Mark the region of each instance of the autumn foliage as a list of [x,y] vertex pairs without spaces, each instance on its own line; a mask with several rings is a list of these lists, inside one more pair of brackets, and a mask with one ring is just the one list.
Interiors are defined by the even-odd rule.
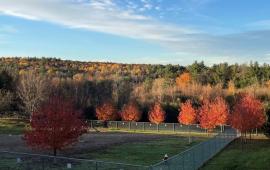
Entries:
[[184,88],[191,82],[191,78],[190,74],[186,72],[187,73],[184,73],[180,75],[176,78],[176,85],[180,88]]
[[212,110],[213,115],[215,115],[215,121],[216,125],[224,125],[228,123],[229,117],[229,108],[226,102],[223,98],[219,97],[217,97],[212,103],[211,112]]
[[229,110],[228,106],[223,98],[219,97],[218,97],[213,100],[215,101],[204,100],[202,105],[199,111],[200,121],[200,125],[201,127],[209,130],[213,129],[217,126],[226,124],[229,118]]
[[212,118],[214,116],[211,113],[211,105],[210,101],[205,99],[202,104],[201,108],[199,109],[199,113],[200,125],[201,127],[207,129],[212,129],[216,127],[215,123]]
[[135,102],[131,102],[127,104],[123,106],[123,107],[120,113],[122,120],[127,121],[139,121],[141,118],[142,114],[139,109],[138,106]]
[[195,124],[196,122],[196,109],[193,108],[192,103],[190,100],[188,100],[184,103],[182,103],[180,112],[178,118],[178,122],[186,125]]
[[112,102],[104,102],[103,104],[99,105],[96,109],[96,115],[99,121],[100,120],[105,121],[116,120],[120,117],[119,116],[117,112],[117,110],[113,104]]
[[85,122],[81,120],[81,112],[77,111],[73,106],[72,102],[64,100],[58,97],[52,97],[45,103],[35,112],[31,116],[30,126],[31,128],[24,134],[24,138],[29,146],[36,148],[43,149],[53,150],[55,156],[58,149],[60,150],[77,141],[78,137],[87,131],[87,127]]
[[257,99],[250,95],[246,94],[242,94],[238,99],[238,100],[234,107],[232,115],[231,122],[232,127],[236,128],[237,129],[241,132],[245,132],[253,129],[261,127],[265,122],[266,120],[264,113],[263,103],[261,102]]
[[164,122],[166,114],[164,110],[163,111],[162,107],[160,103],[155,103],[150,109],[148,115],[149,121],[156,124],[160,124],[160,123]]

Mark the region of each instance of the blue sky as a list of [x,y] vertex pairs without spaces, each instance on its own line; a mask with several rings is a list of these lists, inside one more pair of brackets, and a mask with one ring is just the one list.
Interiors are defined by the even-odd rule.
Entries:
[[189,64],[196,60],[203,60],[208,64],[224,62],[235,63],[247,63],[253,60],[261,63],[270,61],[270,2],[265,0],[152,0],[1,0],[0,5],[0,56],[20,56],[55,57],[65,59],[88,61],[106,61],[130,63],[140,63],[179,64],[184,65]]

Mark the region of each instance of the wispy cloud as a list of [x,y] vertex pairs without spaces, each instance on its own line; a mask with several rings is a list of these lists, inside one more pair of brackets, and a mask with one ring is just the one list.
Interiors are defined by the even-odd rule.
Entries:
[[8,1],[0,1],[0,10],[3,14],[10,15],[27,19],[41,20],[61,24],[75,28],[82,28],[100,32],[108,33],[133,38],[138,38],[157,41],[174,41],[175,35],[179,34],[179,35],[193,32],[192,30],[185,28],[176,28],[172,26],[160,24],[153,19],[142,15],[120,9],[112,0],[98,0],[70,2],[63,0],[12,0]]
[[[13,16],[31,20],[44,21],[64,25],[71,28],[78,28],[83,29],[137,39],[141,39],[147,41],[162,44],[173,51],[178,53],[174,59],[180,61],[186,56],[206,56],[211,58],[215,61],[220,59],[231,60],[230,57],[242,59],[254,56],[264,56],[269,52],[270,36],[270,31],[254,31],[223,35],[216,35],[210,32],[203,32],[190,27],[161,22],[158,19],[142,14],[139,9],[144,7],[144,10],[155,9],[159,6],[152,3],[148,0],[142,0],[140,5],[131,1],[126,3],[126,8],[122,8],[117,1],[109,0],[22,0],[11,0],[7,1],[0,1],[0,14]],[[196,11],[195,9],[201,8],[206,4],[215,0],[183,0],[188,4],[189,10]],[[268,23],[266,20],[264,23]]]
[[19,31],[14,27],[15,26],[10,25],[0,25],[0,33],[15,33]]
[[8,37],[11,33],[12,34],[19,32],[18,31],[14,26],[10,25],[0,25],[0,44],[5,44],[9,42]]
[[261,20],[254,22],[248,24],[247,26],[252,29],[270,29],[270,19],[268,20]]

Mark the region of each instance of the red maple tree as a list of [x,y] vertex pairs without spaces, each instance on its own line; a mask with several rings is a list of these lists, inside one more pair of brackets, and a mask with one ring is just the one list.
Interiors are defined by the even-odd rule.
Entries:
[[223,125],[227,123],[229,116],[229,110],[228,106],[223,98],[219,97],[217,97],[212,102],[208,100],[204,100],[202,105],[199,111],[200,126],[205,129],[210,130],[214,129],[215,127],[219,125]]
[[213,120],[212,118],[211,120],[211,111],[210,113],[211,108],[211,104],[209,100],[208,99],[204,99],[202,103],[202,105],[200,109],[199,110],[199,116],[200,126],[205,129],[212,129],[216,126],[214,121]]
[[196,122],[196,109],[193,108],[192,103],[190,100],[188,100],[184,103],[182,103],[181,108],[178,110],[180,111],[178,117],[178,122],[186,125],[195,124]]
[[25,132],[24,137],[28,145],[34,148],[53,150],[53,153],[56,157],[57,150],[60,150],[77,141],[78,137],[82,135],[83,133],[87,132],[87,126],[85,122],[81,118],[81,112],[76,110],[71,101],[64,100],[59,97],[51,97],[46,103],[42,104],[38,110],[31,115],[30,128],[29,130]]
[[218,97],[212,102],[211,107],[211,111],[213,114],[215,120],[215,124],[218,125],[224,125],[228,123],[229,117],[229,107],[226,102],[222,97]]
[[[181,123],[187,125],[195,124],[196,122],[197,115],[196,113],[196,109],[193,108],[191,100],[187,100],[184,104],[183,102],[180,109],[179,108],[180,114],[179,112],[178,119],[179,123]],[[191,143],[190,128],[190,126],[188,126],[189,132],[189,143]]]
[[96,108],[96,115],[99,121],[100,120],[105,121],[116,120],[120,117],[119,116],[117,112],[117,109],[115,107],[112,102],[107,101],[100,105]]
[[134,102],[129,102],[128,104],[124,105],[120,113],[122,120],[127,121],[139,121],[141,118],[142,114],[139,109],[137,104]]
[[247,94],[241,94],[237,102],[234,107],[231,119],[231,126],[237,129],[241,132],[246,132],[256,128],[259,128],[265,123],[266,119],[264,112],[263,103],[259,100],[252,96]]
[[157,103],[154,104],[149,111],[148,115],[149,121],[156,124],[160,124],[160,123],[164,122],[166,114],[164,110],[162,108],[161,104],[157,102]]

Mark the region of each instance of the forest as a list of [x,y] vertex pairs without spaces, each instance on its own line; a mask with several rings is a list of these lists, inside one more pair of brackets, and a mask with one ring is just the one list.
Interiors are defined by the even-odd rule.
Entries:
[[196,62],[188,66],[174,65],[127,64],[96,62],[86,62],[63,60],[55,58],[42,58],[2,57],[0,60],[0,112],[2,116],[11,116],[28,117],[43,103],[47,101],[49,96],[56,95],[72,101],[76,107],[81,110],[85,118],[90,119],[97,119],[96,107],[109,103],[113,105],[115,110],[120,110],[127,104],[131,102],[136,104],[142,113],[141,121],[148,121],[147,114],[153,104],[157,102],[161,104],[166,113],[165,122],[177,122],[177,118],[180,104],[186,101],[190,101],[195,108],[200,107],[204,99],[212,101],[221,96],[228,104],[229,108],[233,107],[239,94],[246,93],[258,99],[263,102],[265,113],[268,115],[270,103],[270,67],[267,63],[261,65],[256,62],[251,62],[248,64],[236,64],[230,65],[227,63],[215,64],[209,67],[202,62]]

